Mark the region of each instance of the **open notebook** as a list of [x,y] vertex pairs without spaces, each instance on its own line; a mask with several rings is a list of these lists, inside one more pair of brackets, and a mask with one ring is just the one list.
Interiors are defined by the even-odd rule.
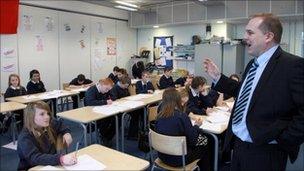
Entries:
[[[79,156],[78,159],[77,164],[70,166],[63,166],[65,171],[66,170],[103,170],[107,167],[104,164],[96,160],[90,156],[86,154]],[[47,171],[54,170],[64,170],[62,169],[52,166],[46,166],[40,169],[41,170],[49,170]]]

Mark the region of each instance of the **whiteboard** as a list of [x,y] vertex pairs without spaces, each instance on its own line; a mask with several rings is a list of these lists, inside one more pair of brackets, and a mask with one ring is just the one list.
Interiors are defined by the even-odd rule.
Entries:
[[60,69],[59,67],[60,73],[60,87],[64,83],[68,83],[79,74],[83,74],[90,79],[90,21],[88,16],[81,15],[77,14],[73,14],[65,12],[60,12],[59,17],[59,63]]
[[[59,81],[58,74],[59,76],[58,65],[58,16],[56,11],[44,9],[25,6],[21,6],[19,16],[18,38],[19,60],[19,67],[22,86],[26,86],[29,79],[29,72],[33,69],[39,70],[41,77],[41,79],[44,83],[47,90],[58,89],[59,85]],[[53,27],[50,32],[47,30],[46,25],[46,17],[52,18],[53,22]],[[30,29],[25,28],[24,19],[25,15],[32,18]]]
[[[99,18],[97,17],[91,17],[91,28],[92,26],[91,43],[92,47],[91,52],[92,56],[91,57],[91,61],[92,79],[95,81],[99,80],[99,79],[107,77],[112,70],[113,66],[117,65],[116,64],[116,55],[108,55],[107,52],[107,38],[116,38],[116,29],[115,20]],[[98,29],[99,25],[101,25],[101,29]]]
[[133,29],[129,28],[127,22],[120,21],[116,21],[117,35],[117,65],[120,67],[126,68],[129,74],[129,76],[132,76],[131,69],[131,63],[129,62],[131,58],[132,55],[136,54],[137,44],[136,46],[136,41],[137,37],[136,34],[137,34],[135,29]]
[[[124,21],[118,21],[113,19],[109,19],[59,11],[21,5],[20,4],[19,23],[18,33],[14,35],[1,35],[1,53],[5,48],[5,51],[10,51],[10,49],[14,49],[13,57],[5,58],[1,54],[1,92],[5,92],[9,74],[16,73],[20,75],[21,79],[21,84],[25,87],[29,79],[29,73],[32,69],[36,69],[40,71],[42,80],[45,84],[47,90],[52,90],[62,88],[62,84],[69,82],[80,73],[84,74],[88,78],[97,81],[101,78],[107,77],[116,64],[120,67],[124,67],[129,70],[128,62],[132,54],[136,54],[137,42],[137,31],[128,27],[128,23]],[[116,55],[107,55],[107,38],[116,38]],[[52,29],[48,31],[47,23],[47,17],[52,19]],[[14,70],[4,71],[2,70],[3,66],[14,66]],[[70,27],[70,31],[65,30],[67,25]],[[84,24],[85,28],[82,34],[81,32]],[[23,19],[27,16],[27,20]]]

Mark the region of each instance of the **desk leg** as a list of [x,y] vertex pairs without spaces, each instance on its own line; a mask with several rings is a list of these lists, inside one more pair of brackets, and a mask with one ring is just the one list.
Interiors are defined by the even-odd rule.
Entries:
[[13,113],[11,113],[13,122],[12,127],[12,131],[13,145],[17,144],[16,143],[16,131],[15,133],[16,129],[16,121],[15,114]]
[[90,144],[92,144],[92,123],[89,123],[89,132],[90,140]]
[[84,137],[84,147],[88,146],[87,145],[87,129],[85,124],[81,123],[80,124],[83,128],[84,133],[83,131]]
[[147,121],[148,117],[147,118],[148,110],[149,105],[148,105],[144,107],[144,118],[143,123],[144,121],[143,125],[144,123],[144,130],[145,130],[147,125]]
[[119,126],[118,117],[119,116],[115,115],[115,122],[116,136],[116,150],[119,150]]
[[125,111],[122,115],[121,120],[121,148],[122,146],[121,151],[124,152],[124,118],[127,113]]
[[80,108],[80,94],[77,94],[77,98],[78,108]]
[[218,155],[219,149],[218,151],[219,144],[217,136],[215,134],[207,132],[203,132],[212,136],[214,140],[214,171],[217,171],[218,169]]

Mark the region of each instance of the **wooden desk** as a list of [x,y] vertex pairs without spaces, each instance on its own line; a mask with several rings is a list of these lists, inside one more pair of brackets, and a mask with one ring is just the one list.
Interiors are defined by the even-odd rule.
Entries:
[[[86,154],[89,155],[96,160],[102,163],[106,166],[105,170],[144,170],[148,168],[149,166],[149,162],[145,160],[114,150],[100,145],[94,144],[79,150],[78,155],[82,155]],[[37,166],[30,169],[31,171],[40,169],[44,166]],[[61,166],[58,166],[58,168],[65,169]]]
[[15,134],[16,124],[15,116],[13,112],[13,111],[22,110],[26,108],[26,105],[20,103],[14,102],[3,102],[5,103],[1,103],[0,113],[5,114],[6,112],[10,112],[12,114],[13,120],[13,126],[12,130],[13,130],[12,132],[13,136],[12,134],[13,140],[13,144],[15,144],[16,138],[16,132]]
[[16,102],[3,102],[5,103],[1,103],[0,113],[10,112],[18,110],[21,110],[26,108],[26,105]]
[[[79,123],[83,128],[84,140],[84,146],[87,146],[87,130],[86,125],[89,125],[90,130],[91,128],[91,123],[111,116],[115,116],[116,136],[116,149],[118,149],[118,133],[119,135],[118,128],[118,119],[117,114],[121,112],[113,112],[112,114],[108,115],[103,114],[94,112],[93,109],[96,106],[87,106],[85,107],[84,107],[67,111],[58,113],[57,116],[64,119]],[[95,130],[97,130],[97,127],[95,123]],[[91,129],[90,132],[91,134]]]
[[19,96],[7,98],[6,100],[21,103],[26,104],[32,102],[40,101],[41,100],[45,100],[56,99],[54,106],[55,106],[57,110],[55,111],[58,111],[58,104],[57,100],[60,98],[62,98],[74,95],[79,95],[79,92],[75,91],[71,91],[61,90],[60,95],[56,96],[57,97],[49,96],[42,97],[43,95],[47,95],[52,92],[52,91],[41,93],[34,94],[28,95]]

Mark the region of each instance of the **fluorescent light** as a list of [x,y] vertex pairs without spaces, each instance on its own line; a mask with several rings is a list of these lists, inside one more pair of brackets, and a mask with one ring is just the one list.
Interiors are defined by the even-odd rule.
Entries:
[[219,21],[218,21],[215,23],[221,24],[224,22],[221,20]]
[[137,11],[137,9],[132,8],[124,6],[119,5],[114,7],[118,8],[131,11]]
[[157,25],[153,26],[153,28],[160,28],[158,27],[160,26]]
[[116,3],[127,6],[135,8],[138,8],[138,6],[127,2],[119,1],[115,1]]

